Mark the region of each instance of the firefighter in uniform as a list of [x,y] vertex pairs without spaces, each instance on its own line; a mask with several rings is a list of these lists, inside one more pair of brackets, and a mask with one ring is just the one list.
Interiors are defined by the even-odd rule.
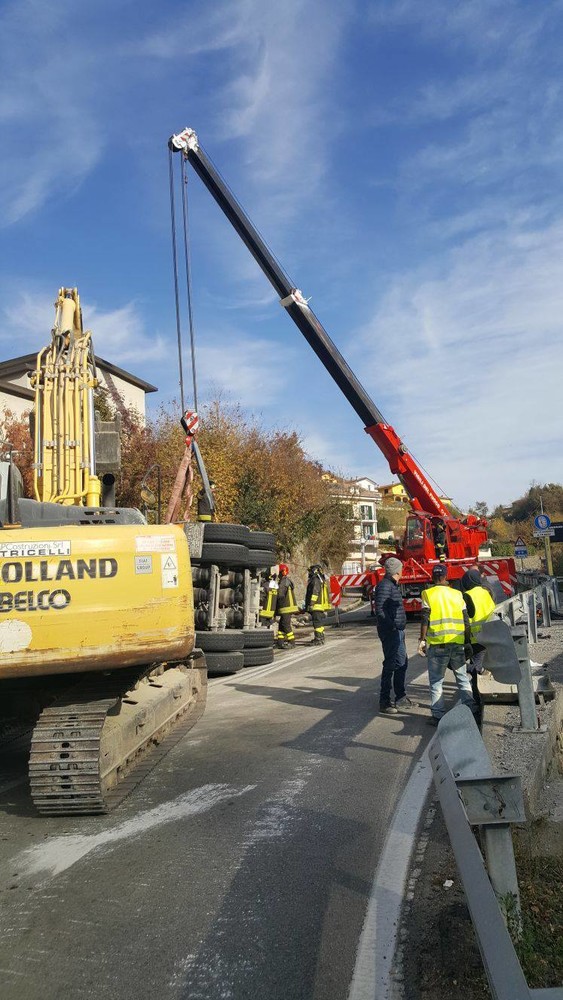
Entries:
[[428,657],[428,670],[431,699],[431,723],[436,725],[446,712],[442,685],[447,667],[453,671],[461,701],[476,714],[476,706],[472,696],[470,679],[466,667],[466,660],[472,656],[469,616],[463,594],[448,585],[446,564],[434,565],[432,573],[432,586],[422,591],[421,631],[418,652]]
[[261,596],[259,617],[262,625],[266,627],[271,627],[276,610],[276,604],[278,589],[278,584],[276,574],[267,573],[262,577],[261,586]]
[[299,609],[295,599],[294,585],[289,576],[289,565],[281,563],[278,568],[278,587],[276,605],[276,616],[279,616],[279,627],[277,637],[277,648],[287,648],[295,645],[295,636],[292,627],[291,615],[297,613]]
[[478,676],[483,673],[483,663],[485,647],[479,644],[478,635],[483,623],[489,619],[496,605],[494,600],[489,590],[483,586],[483,580],[478,569],[472,568],[466,572],[462,578],[462,588],[469,616],[471,637],[472,657],[468,669],[470,673],[472,692],[478,711],[478,717],[481,712],[481,700],[478,685]]
[[447,554],[447,543],[446,528],[443,521],[439,520],[436,524],[434,530],[434,536],[436,557],[442,562],[446,560]]
[[331,607],[327,581],[320,565],[316,564],[308,569],[308,580],[305,601],[305,609],[311,613],[314,631],[314,638],[311,644],[318,645],[324,644],[325,639],[324,632],[324,622],[326,613]]

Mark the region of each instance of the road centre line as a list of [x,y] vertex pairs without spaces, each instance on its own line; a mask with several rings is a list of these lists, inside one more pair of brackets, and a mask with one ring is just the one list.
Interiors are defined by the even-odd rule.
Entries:
[[[212,679],[209,683],[214,687],[220,685],[227,686],[239,682],[241,678],[250,679],[257,677],[261,677],[299,662],[312,656],[316,656],[323,651],[325,653],[330,651],[330,646],[323,646],[313,647],[300,651],[296,651],[290,654],[280,658],[280,662],[249,669],[245,669],[238,671],[233,675],[228,675],[224,677]],[[352,635],[338,640],[338,645],[345,645],[358,637]]]

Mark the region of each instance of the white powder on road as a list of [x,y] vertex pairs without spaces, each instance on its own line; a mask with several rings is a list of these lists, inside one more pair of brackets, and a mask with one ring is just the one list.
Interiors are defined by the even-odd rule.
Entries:
[[207,784],[149,810],[145,811],[109,830],[90,835],[71,835],[55,837],[46,842],[25,850],[14,861],[14,868],[23,876],[44,873],[52,877],[67,869],[92,851],[128,838],[137,837],[157,826],[206,812],[222,801],[241,796],[254,789],[256,785],[249,785],[239,788],[222,784]]

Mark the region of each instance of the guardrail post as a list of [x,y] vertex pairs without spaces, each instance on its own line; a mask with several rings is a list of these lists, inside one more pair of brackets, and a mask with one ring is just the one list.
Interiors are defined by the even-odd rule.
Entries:
[[535,591],[530,591],[526,596],[526,602],[525,604],[528,622],[528,636],[530,641],[537,642],[537,627],[536,604],[536,596]]
[[521,669],[521,678],[518,684],[518,699],[521,723],[521,730],[526,731],[539,731],[539,727],[535,702],[535,695],[526,633],[524,629],[520,627],[512,628],[512,633]]
[[542,613],[542,619],[543,627],[551,627],[551,610],[549,596],[549,585],[543,584],[540,589],[540,593]]
[[519,891],[512,836],[509,824],[492,826],[484,826],[480,829],[486,859],[487,871],[506,924],[514,936],[521,937],[522,923]]
[[553,596],[553,601],[554,611],[559,612],[561,609],[561,602],[559,589],[558,582],[557,578],[552,578],[550,582]]

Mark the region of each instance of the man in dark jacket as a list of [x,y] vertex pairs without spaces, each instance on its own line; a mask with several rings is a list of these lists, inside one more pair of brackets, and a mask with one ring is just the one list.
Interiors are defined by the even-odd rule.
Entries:
[[[417,706],[407,696],[405,690],[405,680],[408,662],[405,640],[406,615],[403,605],[402,597],[398,584],[402,571],[402,564],[400,560],[391,556],[385,563],[385,575],[377,586],[375,593],[375,607],[377,631],[383,647],[383,662],[380,689],[379,707],[381,712],[387,714],[395,714]],[[391,700],[391,686],[394,692],[394,705]]]

